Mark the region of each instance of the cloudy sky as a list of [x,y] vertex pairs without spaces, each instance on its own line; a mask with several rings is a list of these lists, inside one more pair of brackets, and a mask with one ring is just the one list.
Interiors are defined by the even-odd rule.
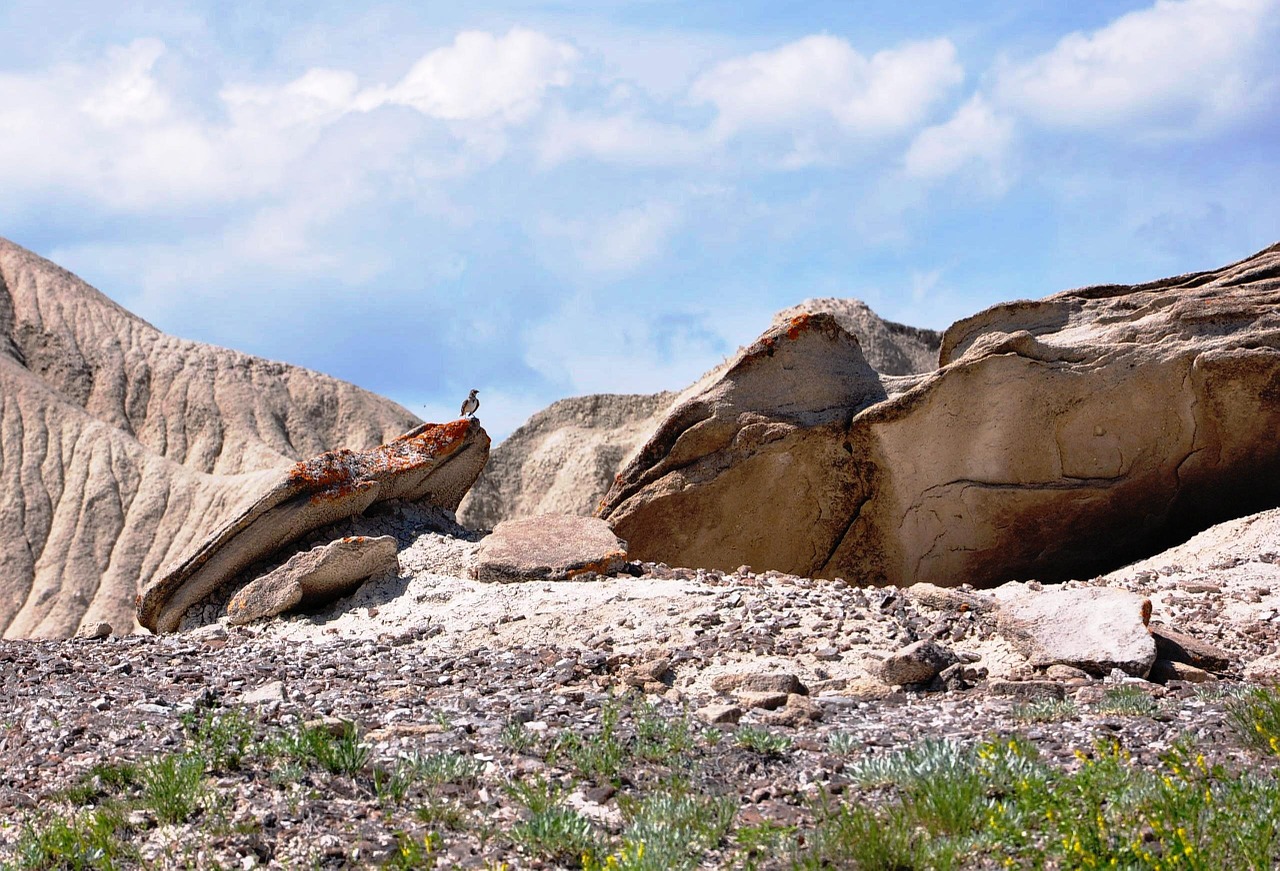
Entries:
[[810,0],[625,0],[426,3],[0,1],[0,234],[63,264],[164,331],[326,371],[393,398],[423,417],[451,418],[469,387],[480,388],[486,428],[502,437],[533,411],[564,395],[679,388],[759,334],[774,311],[813,296],[859,296],[887,318],[936,328],[993,303],[1092,283],[1138,281],[1225,264],[1280,239],[1280,0],[1027,0],[1014,4],[992,0]]

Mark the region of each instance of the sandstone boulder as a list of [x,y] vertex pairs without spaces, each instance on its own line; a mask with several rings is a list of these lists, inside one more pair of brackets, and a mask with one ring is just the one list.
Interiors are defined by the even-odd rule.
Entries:
[[5,637],[69,637],[81,626],[108,621],[119,634],[133,629],[135,596],[163,565],[177,558],[257,495],[270,471],[340,445],[362,448],[382,442],[418,424],[418,419],[394,403],[319,373],[165,335],[61,268],[5,240],[0,240],[0,633]]
[[[672,392],[632,395],[599,394],[560,400],[534,415],[494,449],[490,462],[458,510],[459,521],[473,529],[491,529],[505,519],[550,513],[592,515],[631,456],[650,438],[675,404],[723,372],[723,365],[712,370],[682,394]],[[904,375],[937,369],[941,334],[882,320],[864,303],[855,299],[822,298],[809,300],[776,314],[774,323],[788,323],[798,315],[823,312],[832,316],[847,332],[856,336],[870,366],[887,375]]]
[[1068,665],[1098,676],[1108,675],[1115,667],[1137,677],[1147,677],[1156,659],[1156,644],[1147,626],[1151,611],[1151,601],[1128,591],[1095,587],[1066,589],[1048,589],[1038,592],[1029,591],[1003,601],[997,614],[997,628],[1028,660],[1032,667],[1043,668],[1056,664]]
[[602,520],[565,515],[542,515],[504,521],[488,536],[482,540],[470,572],[473,578],[484,581],[565,580],[584,573],[611,574],[620,570],[627,560],[626,546]]
[[185,611],[255,563],[263,561],[311,531],[351,516],[361,514],[377,502],[396,500],[422,502],[454,510],[488,458],[489,437],[475,419],[462,419],[445,424],[425,424],[383,445],[360,452],[344,449],[323,454],[292,466],[254,502],[151,583],[137,598],[137,622],[158,633],[176,630]]
[[925,639],[908,645],[885,658],[879,667],[879,676],[884,683],[892,685],[907,685],[928,683],[949,667],[958,663],[958,658],[953,652],[931,640]]
[[808,576],[840,576],[866,583],[991,586],[1016,577],[1058,580],[1095,574],[1221,520],[1280,502],[1280,304],[1279,244],[1228,268],[1133,286],[1104,286],[1068,291],[1041,301],[1007,303],[955,324],[943,335],[938,372],[896,378],[874,372],[856,339],[828,314],[802,315],[769,331],[696,391],[684,395],[614,483],[599,512],[630,545],[633,558],[729,570],[742,563]]
[[349,593],[370,577],[397,570],[397,542],[393,536],[353,536],[336,540],[294,555],[281,566],[255,579],[236,593],[227,606],[229,622],[234,625],[241,625],[263,617],[274,616],[298,606],[307,607],[320,604]]

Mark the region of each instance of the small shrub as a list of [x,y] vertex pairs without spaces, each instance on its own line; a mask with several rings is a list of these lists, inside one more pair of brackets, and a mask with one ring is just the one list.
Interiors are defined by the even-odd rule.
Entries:
[[203,804],[207,795],[203,782],[206,761],[203,756],[193,753],[184,753],[154,758],[144,765],[141,771],[142,798],[144,805],[154,812],[158,820],[164,823],[181,823],[187,821]]
[[597,852],[597,833],[591,822],[575,811],[560,804],[556,804],[532,815],[529,820],[514,827],[510,834],[514,843],[527,853],[547,861],[563,864],[582,862],[582,858]]
[[786,736],[773,733],[762,727],[744,726],[737,729],[734,736],[738,746],[766,756],[781,756],[792,748],[792,740]]
[[1122,685],[1106,690],[1103,699],[1094,707],[1095,713],[1128,716],[1148,716],[1154,713],[1158,707],[1154,699],[1139,687]]
[[687,716],[668,718],[659,713],[656,707],[646,701],[637,706],[633,711],[636,739],[636,756],[651,762],[665,762],[691,749],[693,745],[693,738]]
[[840,755],[850,755],[862,746],[862,742],[854,734],[845,732],[835,732],[827,736],[827,749],[832,753]]
[[696,867],[701,856],[718,845],[724,837],[736,812],[736,802],[729,798],[698,795],[690,792],[683,784],[673,783],[637,799],[621,798],[618,803],[624,819],[624,844],[641,848],[638,856],[633,848],[629,867],[639,869],[691,869]]
[[83,869],[111,869],[134,865],[138,858],[135,851],[122,841],[121,836],[126,827],[123,811],[116,804],[105,804],[89,812],[70,816],[52,815],[39,825],[26,828],[15,845],[16,869],[70,869],[76,871]]
[[1228,706],[1227,713],[1228,722],[1245,744],[1275,755],[1280,755],[1280,689],[1272,687],[1252,688]]
[[365,769],[369,759],[369,746],[360,741],[356,725],[347,722],[337,737],[324,727],[303,727],[292,735],[284,737],[279,747],[283,754],[305,763],[313,761],[333,774],[356,774]]
[[512,752],[523,754],[534,744],[534,736],[524,726],[520,721],[512,719],[508,721],[500,732],[499,739],[502,746]]
[[206,759],[213,770],[234,770],[239,768],[244,757],[248,751],[253,737],[254,725],[240,709],[230,709],[218,713],[207,711],[200,715],[194,712],[183,715],[182,722],[189,740]]

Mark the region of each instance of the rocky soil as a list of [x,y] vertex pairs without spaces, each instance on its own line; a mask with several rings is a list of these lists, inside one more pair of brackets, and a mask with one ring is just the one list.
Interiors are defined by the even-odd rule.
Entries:
[[[966,743],[1019,732],[1064,767],[1113,738],[1148,766],[1180,736],[1191,735],[1209,759],[1243,766],[1243,752],[1225,714],[1248,667],[1276,650],[1280,579],[1277,511],[1232,522],[1158,558],[1072,587],[1111,586],[1151,597],[1153,619],[1215,644],[1232,658],[1218,681],[1203,673],[1162,685],[1118,674],[1100,678],[1067,668],[1034,672],[980,607],[941,604],[912,590],[880,589],[743,569],[730,573],[631,563],[619,576],[554,583],[484,584],[460,576],[477,543],[442,532],[411,533],[407,509],[382,516],[380,528],[408,538],[400,576],[371,580],[354,595],[316,612],[231,628],[215,621],[215,602],[193,616],[182,634],[0,643],[0,863],[16,857],[19,844],[56,815],[84,814],[107,794],[101,768],[165,758],[212,740],[197,725],[241,711],[254,733],[244,759],[205,776],[198,808],[184,822],[167,822],[135,802],[122,829],[135,863],[153,867],[366,867],[405,857],[426,843],[437,867],[552,867],[577,860],[540,855],[527,837],[528,801],[511,783],[549,783],[605,837],[620,830],[625,802],[678,772],[703,793],[728,797],[739,825],[811,826],[818,796],[842,794],[850,765],[933,736]],[[604,776],[567,749],[598,738],[614,714],[622,742],[634,751],[638,732],[658,724],[687,736],[677,760],[630,752],[617,777]],[[353,774],[300,763],[283,748],[305,723],[339,731],[349,722],[369,755]],[[963,659],[956,681],[906,688],[881,681],[886,656],[927,637]],[[417,787],[400,803],[387,798],[386,777],[404,760],[451,760],[455,770]],[[787,856],[756,855],[731,837],[706,855],[707,867],[788,867]],[[1119,685],[1152,701],[1126,713],[1108,704]],[[1074,701],[1047,722],[1035,722],[1032,705],[1058,699]],[[757,728],[782,742],[773,752],[737,738]]]

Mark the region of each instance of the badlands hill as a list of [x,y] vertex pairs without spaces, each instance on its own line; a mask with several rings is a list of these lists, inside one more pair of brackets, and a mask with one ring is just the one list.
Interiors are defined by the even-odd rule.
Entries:
[[[488,529],[505,519],[547,513],[592,514],[631,455],[651,437],[659,424],[677,403],[724,370],[722,363],[685,391],[627,395],[599,394],[563,399],[535,414],[492,452],[488,465],[460,507],[458,521],[471,528]],[[800,314],[827,313],[858,340],[869,363],[885,375],[908,375],[931,371],[937,367],[942,334],[883,320],[858,299],[814,298],[775,314],[774,325],[785,323]]]
[[68,636],[83,623],[105,620],[122,632],[133,626],[134,596],[159,568],[180,556],[259,492],[262,474],[338,446],[362,448],[386,441],[420,422],[397,404],[320,373],[166,335],[68,272],[13,243],[0,239],[0,631],[5,637]]

